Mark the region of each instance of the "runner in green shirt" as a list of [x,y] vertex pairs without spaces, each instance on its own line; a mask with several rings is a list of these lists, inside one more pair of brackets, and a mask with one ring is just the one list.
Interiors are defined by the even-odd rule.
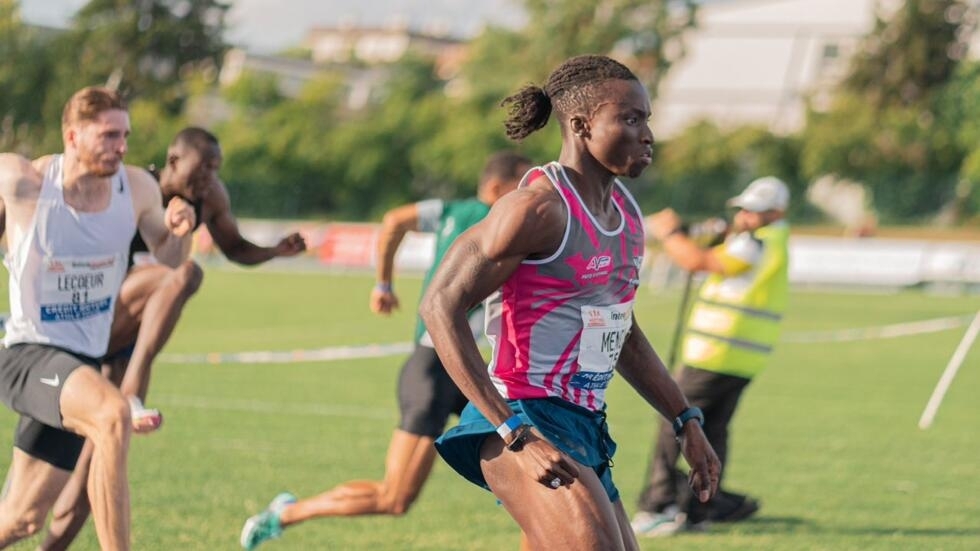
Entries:
[[[385,464],[385,476],[381,481],[361,480],[345,482],[322,494],[298,501],[292,494],[282,493],[273,500],[266,509],[246,521],[241,536],[241,544],[246,549],[253,549],[266,540],[280,537],[286,527],[317,517],[372,515],[400,515],[408,510],[419,494],[430,473],[436,457],[434,441],[443,431],[450,414],[459,414],[466,403],[465,398],[444,370],[421,320],[417,324],[414,350],[403,366],[398,383],[398,391],[401,420],[391,439]],[[531,160],[514,152],[502,151],[491,156],[485,165],[476,197],[457,201],[427,200],[391,209],[384,217],[377,247],[377,282],[369,298],[372,312],[387,316],[400,306],[393,287],[393,271],[396,252],[407,231],[432,232],[436,234],[434,261],[426,275],[423,291],[447,249],[457,236],[485,217],[493,203],[504,194],[515,189],[522,176],[532,165]],[[483,325],[482,309],[478,308],[470,315],[471,327],[482,335]]]

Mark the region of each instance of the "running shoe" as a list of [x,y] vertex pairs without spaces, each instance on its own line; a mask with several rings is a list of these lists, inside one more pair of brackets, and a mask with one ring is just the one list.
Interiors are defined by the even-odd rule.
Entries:
[[130,395],[129,399],[131,410],[132,425],[134,432],[144,434],[152,432],[157,430],[161,427],[163,420],[162,414],[159,410],[151,408],[146,408],[138,397]]
[[688,515],[679,511],[677,505],[669,505],[660,512],[639,511],[633,517],[631,524],[634,534],[640,537],[652,537],[650,538],[669,536],[684,530]]
[[712,501],[712,506],[708,516],[709,520],[722,523],[729,522],[737,522],[748,518],[754,515],[760,508],[760,502],[756,499],[746,495],[721,490]]
[[280,517],[283,510],[287,505],[296,503],[297,499],[293,494],[285,492],[276,496],[269,504],[266,509],[248,519],[245,523],[241,532],[240,543],[243,548],[250,551],[267,540],[280,538],[283,532]]

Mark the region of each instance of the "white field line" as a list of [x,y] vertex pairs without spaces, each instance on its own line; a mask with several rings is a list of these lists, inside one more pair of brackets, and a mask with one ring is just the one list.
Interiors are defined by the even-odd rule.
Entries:
[[959,369],[980,333],[980,312],[979,310],[964,335],[947,365],[930,398],[918,424],[919,428],[924,430],[930,427],[941,404]]
[[[162,354],[158,360],[167,364],[276,364],[316,362],[386,357],[411,352],[413,345],[410,341],[397,343],[331,347],[307,350],[275,351],[253,351],[233,353],[222,353]],[[848,342],[905,337],[955,329],[968,324],[974,318],[973,314],[869,327],[819,331],[803,331],[785,334],[780,341],[787,343],[802,344]],[[0,315],[0,325],[6,319],[7,314]]]
[[252,364],[317,362],[384,357],[409,353],[414,346],[410,341],[399,343],[330,347],[308,350],[276,351],[257,351],[234,353],[174,354],[162,354],[158,360],[163,363],[178,364]]
[[265,414],[352,418],[359,419],[373,419],[391,421],[396,415],[395,409],[379,408],[369,408],[357,405],[313,403],[277,402],[258,400],[170,394],[153,394],[152,401],[153,406],[184,408]]
[[[331,361],[385,357],[410,353],[414,344],[409,342],[355,346],[326,347],[317,349],[284,351],[257,351],[230,353],[162,354],[158,361],[168,364],[278,364]],[[785,334],[781,340],[786,343],[805,344],[847,342],[914,336],[959,328],[969,323],[975,316],[970,315],[956,316],[870,327],[820,331],[804,331]]]
[[950,330],[961,327],[973,319],[973,314],[961,316],[953,316],[935,319],[868,327],[837,330],[794,332],[786,335],[781,341],[791,343],[822,343],[847,342],[904,337]]

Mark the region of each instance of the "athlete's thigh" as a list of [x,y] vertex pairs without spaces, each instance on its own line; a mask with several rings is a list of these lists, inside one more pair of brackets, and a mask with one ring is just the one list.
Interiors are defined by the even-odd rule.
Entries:
[[153,264],[153,265],[134,266],[126,276],[120,288],[116,310],[116,314],[122,313],[131,317],[139,318],[150,296],[164,284],[171,273],[172,269],[164,265]]
[[0,502],[0,510],[14,518],[22,519],[37,518],[43,519],[51,508],[71,475],[70,471],[57,468],[20,450],[15,448],[3,492],[3,498]]
[[620,533],[622,537],[626,551],[639,551],[639,545],[631,526],[631,521],[622,503],[621,498],[612,503]]
[[521,527],[533,549],[593,550],[597,549],[620,550],[625,548],[616,513],[598,476],[592,468],[576,463],[580,474],[573,484],[555,489],[545,486],[524,472],[519,466],[515,453],[503,450],[502,440],[492,437],[488,437],[481,452],[483,474],[495,495]]
[[75,370],[65,382],[60,402],[64,428],[86,437],[90,437],[105,426],[105,418],[120,419],[129,415],[129,404],[118,389],[97,370]]
[[162,265],[144,265],[132,267],[123,281],[115,305],[108,352],[113,353],[131,344],[136,339],[146,305],[150,297],[164,284],[172,271],[169,267]]
[[0,399],[16,412],[56,428],[64,428],[60,403],[66,387],[67,381],[80,371],[89,371],[98,374],[93,361],[50,346],[32,343],[19,343],[0,350]]

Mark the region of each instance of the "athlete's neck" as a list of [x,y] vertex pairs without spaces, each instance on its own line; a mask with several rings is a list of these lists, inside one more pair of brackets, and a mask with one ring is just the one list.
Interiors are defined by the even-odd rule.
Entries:
[[80,211],[87,212],[93,212],[102,210],[107,207],[110,193],[112,175],[100,175],[87,170],[75,157],[65,154],[62,169],[62,181],[63,195],[67,204]]

